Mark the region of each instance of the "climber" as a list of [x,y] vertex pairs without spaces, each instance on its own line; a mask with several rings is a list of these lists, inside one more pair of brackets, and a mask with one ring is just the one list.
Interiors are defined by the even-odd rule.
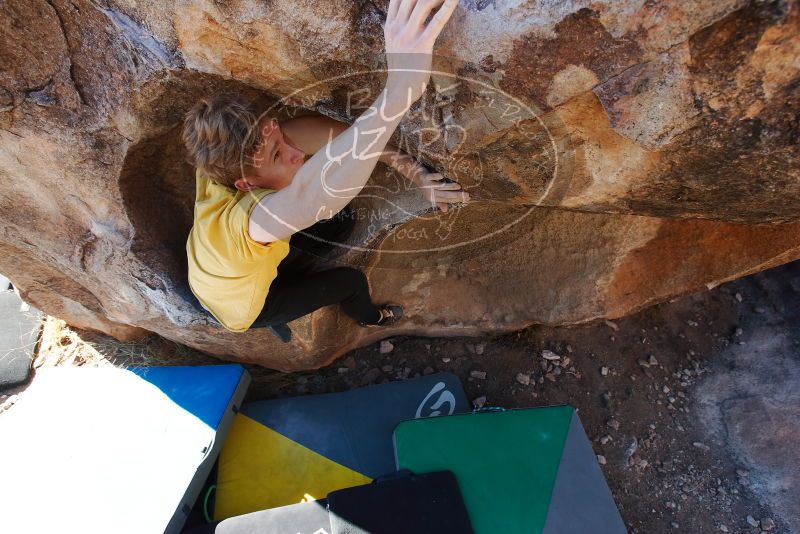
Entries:
[[459,0],[391,0],[384,29],[388,70],[387,82],[377,99],[351,126],[320,116],[295,118],[279,124],[268,116],[259,117],[254,105],[239,95],[221,95],[200,101],[185,117],[183,139],[196,172],[196,197],[193,226],[187,241],[189,284],[201,304],[227,329],[238,332],[265,325],[286,342],[292,335],[286,323],[324,306],[338,303],[344,312],[364,326],[386,326],[402,318],[402,307],[392,304],[377,306],[371,301],[367,279],[361,271],[345,266],[311,273],[305,266],[309,250],[299,242],[308,235],[322,237],[323,242],[338,238],[349,229],[347,205],[365,185],[378,161],[386,162],[423,189],[429,202],[446,212],[449,203],[467,202],[470,196],[456,183],[445,181],[387,143],[405,113],[422,94],[430,78],[431,54],[434,43]]

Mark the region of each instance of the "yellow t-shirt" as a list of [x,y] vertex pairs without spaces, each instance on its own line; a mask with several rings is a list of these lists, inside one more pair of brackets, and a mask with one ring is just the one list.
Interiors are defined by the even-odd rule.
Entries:
[[249,234],[249,220],[251,211],[264,196],[275,191],[267,189],[259,189],[249,192],[232,189],[217,183],[198,170],[196,174],[196,200],[194,208],[194,223],[189,235],[186,247],[188,258],[188,279],[191,290],[205,308],[228,330],[239,332],[247,330],[262,310],[270,285],[277,275],[278,264],[286,257],[289,251],[288,239],[265,244],[254,241]]

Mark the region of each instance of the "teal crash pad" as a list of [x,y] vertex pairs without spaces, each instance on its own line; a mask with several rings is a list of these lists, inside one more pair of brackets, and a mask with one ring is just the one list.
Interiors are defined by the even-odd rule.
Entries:
[[597,534],[623,534],[626,530],[577,414],[570,406],[480,412],[463,415],[405,421],[396,427],[394,434],[397,467],[419,473],[446,470],[452,471],[457,478],[474,531],[478,534],[571,534],[577,532]]

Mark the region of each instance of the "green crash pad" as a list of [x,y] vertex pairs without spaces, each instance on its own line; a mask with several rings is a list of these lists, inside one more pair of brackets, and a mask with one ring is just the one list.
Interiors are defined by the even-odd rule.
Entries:
[[568,406],[502,411],[490,411],[402,422],[395,428],[394,436],[397,467],[419,473],[444,470],[452,471],[456,477],[476,534],[504,534],[531,533],[562,534],[580,532],[609,534],[626,532],[589,442],[574,410]]

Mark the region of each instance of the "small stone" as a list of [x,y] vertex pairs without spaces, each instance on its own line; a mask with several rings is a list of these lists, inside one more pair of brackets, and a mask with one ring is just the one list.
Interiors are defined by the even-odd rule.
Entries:
[[672,391],[671,390],[668,386],[664,385],[662,389],[662,391],[664,394],[668,394]]
[[442,360],[443,363],[449,363],[451,360],[451,358],[447,357],[443,357]]
[[634,456],[638,448],[638,440],[634,437],[629,445],[626,449],[624,454],[627,464],[630,465],[634,463]]
[[729,532],[728,528],[724,525],[720,525],[719,528],[719,530],[725,533]]
[[0,405],[0,413],[4,412],[10,408],[16,403],[18,399],[18,395],[14,394],[9,397],[1,404]]
[[393,367],[392,365],[385,365],[381,367],[381,370],[386,373],[392,372],[394,368]]
[[562,372],[562,368],[560,367],[556,367],[553,369],[553,373],[555,376],[559,376]]
[[546,379],[552,382],[555,382],[556,380],[555,375],[551,373],[547,373],[545,376]]
[[760,307],[760,306],[755,308],[756,313],[761,314],[762,314],[766,313],[766,309],[764,307]]
[[655,356],[651,354],[650,356],[649,354],[648,361],[649,365],[652,366],[658,365],[658,361]]
[[541,355],[545,360],[552,361],[560,360],[561,356],[549,350],[544,350]]
[[404,378],[408,378],[411,373],[412,369],[409,367],[405,367],[402,372],[402,377]]
[[484,371],[471,371],[470,373],[470,377],[475,378],[473,379],[485,380],[487,375],[488,374]]
[[772,530],[777,526],[772,518],[761,518],[760,523],[761,529],[768,532]]
[[382,340],[380,343],[379,353],[383,354],[387,354],[392,352],[394,348],[394,345],[388,340]]
[[741,469],[736,469],[736,471],[737,475],[741,477],[745,477],[749,475],[749,472],[745,470]]
[[426,344],[424,345],[427,351],[430,351],[431,347],[431,345],[430,344]]
[[675,509],[677,507],[675,503],[670,501],[667,501],[665,504],[666,507],[671,509]]
[[340,367],[342,368],[338,368],[337,371],[339,374],[343,374],[349,372],[350,370],[349,368],[345,367]]
[[697,322],[692,320],[688,320],[686,324],[692,327],[697,327],[698,325],[698,323]]
[[607,435],[600,438],[600,443],[603,445],[607,444],[608,442],[612,440],[612,437],[609,435]]
[[434,369],[432,367],[428,366],[429,367],[425,367],[422,373],[424,375],[429,375],[434,373]]
[[361,385],[366,385],[371,383],[378,379],[381,375],[380,369],[376,368],[372,368],[366,372],[363,376],[361,380]]
[[531,381],[531,379],[530,375],[522,373],[518,373],[516,376],[516,381],[521,384],[525,386],[526,386],[530,385]]
[[704,451],[709,451],[710,449],[710,447],[700,442],[693,442],[693,446],[700,449]]
[[671,522],[671,527],[675,529],[679,528],[679,523],[675,522]]
[[596,455],[598,463],[601,465],[606,465],[607,463],[605,456],[601,455],[597,454],[599,455]]
[[741,303],[743,300],[742,295],[738,292],[734,294],[736,300]]
[[482,408],[485,404],[487,399],[486,396],[480,396],[473,400],[472,403],[475,408],[478,409]]
[[609,372],[609,368],[604,366],[602,368],[601,366],[600,372],[602,376],[607,376]]
[[742,335],[743,335],[743,331],[741,328],[737,328],[735,331],[734,335],[738,337]]
[[613,330],[617,332],[619,328],[617,324],[609,320],[607,320],[606,319],[605,324]]
[[571,362],[571,359],[568,357],[564,357],[564,358],[561,364],[564,367],[568,367]]
[[484,352],[486,345],[485,343],[480,343],[475,345],[475,353],[478,355],[482,355]]
[[649,463],[647,460],[641,459],[640,461],[639,459],[638,466],[639,468],[644,469],[648,467]]
[[752,515],[748,515],[746,518],[746,522],[752,527],[758,527],[759,523]]
[[607,425],[617,431],[620,427],[620,423],[616,419],[612,418],[607,421]]

